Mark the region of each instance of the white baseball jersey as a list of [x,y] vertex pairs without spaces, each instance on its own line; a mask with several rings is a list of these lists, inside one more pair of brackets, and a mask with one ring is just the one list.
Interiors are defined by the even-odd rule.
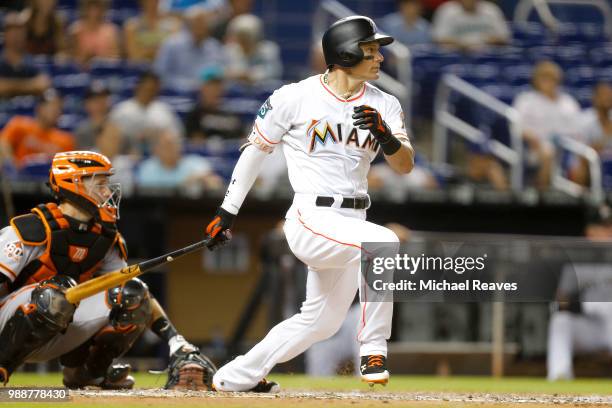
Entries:
[[[396,255],[399,245],[398,238],[391,230],[366,221],[366,209],[317,207],[314,202],[302,202],[294,200],[283,227],[290,248],[294,255],[308,266],[306,298],[299,313],[275,326],[265,338],[248,352],[219,369],[212,380],[216,388],[223,391],[248,391],[268,374],[275,364],[290,360],[315,343],[329,337],[337,331],[344,319],[358,289],[362,291],[357,338],[360,356],[377,355],[387,356],[387,340],[391,333],[393,302],[367,301],[366,285],[360,285],[361,242],[386,242],[387,256]],[[292,186],[296,195],[313,196],[363,196],[367,194],[367,172],[380,147],[369,131],[356,128],[352,117],[356,106],[369,105],[380,113],[397,138],[408,140],[400,105],[396,98],[367,83],[352,97],[346,100],[339,98],[324,82],[324,75],[318,75],[278,89],[263,105],[257,115],[249,141],[263,151],[271,152],[277,145],[282,145]],[[237,163],[238,180],[244,184],[255,171],[263,154],[251,148]],[[229,188],[223,206],[237,211],[244,196]],[[246,163],[254,169],[250,173]]]
[[258,112],[249,140],[253,144],[270,153],[277,145],[282,144],[287,163],[289,178],[295,193],[308,193],[322,195],[340,194],[344,196],[364,196],[367,192],[367,175],[372,161],[380,149],[379,145],[369,131],[353,126],[353,108],[362,105],[368,105],[379,111],[395,136],[407,140],[407,136],[402,109],[397,99],[366,82],[360,91],[352,97],[346,100],[340,98],[324,82],[324,75],[315,75],[299,82],[284,86],[274,92]]

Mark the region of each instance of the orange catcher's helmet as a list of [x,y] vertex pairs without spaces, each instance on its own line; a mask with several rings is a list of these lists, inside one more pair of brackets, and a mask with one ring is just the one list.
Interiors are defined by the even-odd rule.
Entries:
[[70,151],[56,154],[53,159],[50,171],[49,185],[57,199],[68,201],[91,214],[99,221],[114,223],[119,219],[119,205],[121,197],[120,183],[109,183],[109,177],[115,173],[110,160],[105,156],[96,152],[84,151]]

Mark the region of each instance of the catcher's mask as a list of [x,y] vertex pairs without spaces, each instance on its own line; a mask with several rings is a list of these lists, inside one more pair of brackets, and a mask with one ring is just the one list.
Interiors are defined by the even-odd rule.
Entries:
[[91,214],[98,221],[114,223],[119,219],[119,205],[121,197],[120,183],[109,183],[109,177],[115,173],[110,161],[105,155],[88,151],[71,151],[55,154],[50,171],[49,185],[56,199],[68,201]]

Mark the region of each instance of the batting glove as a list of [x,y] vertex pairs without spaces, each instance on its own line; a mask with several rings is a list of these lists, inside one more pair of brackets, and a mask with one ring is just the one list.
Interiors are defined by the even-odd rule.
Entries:
[[355,119],[353,125],[365,130],[369,130],[379,143],[385,155],[391,155],[398,151],[401,146],[401,142],[392,134],[390,129],[377,110],[367,105],[362,105],[360,106],[354,107],[354,113],[351,118]]
[[236,216],[219,207],[213,220],[208,225],[206,228],[206,233],[211,239],[210,243],[206,246],[212,251],[226,244],[231,238],[231,230]]

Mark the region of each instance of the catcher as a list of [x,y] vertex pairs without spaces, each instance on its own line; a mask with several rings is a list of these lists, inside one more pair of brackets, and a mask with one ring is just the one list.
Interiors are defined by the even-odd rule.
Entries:
[[11,374],[24,362],[45,361],[59,356],[63,368],[63,382],[68,388],[98,387],[105,389],[129,389],[135,385],[128,365],[113,365],[113,360],[128,351],[145,329],[149,328],[169,344],[170,350],[170,363],[166,388],[209,389],[216,367],[178,333],[155,298],[149,293],[146,285],[138,279],[132,279],[117,287],[101,292],[74,305],[67,301],[64,294],[66,289],[100,274],[126,267],[127,251],[125,243],[115,224],[119,217],[120,185],[108,183],[114,169],[106,156],[94,152],[74,151],[56,154],[52,162],[48,184],[59,204],[51,203],[39,205],[28,214],[14,217],[8,226],[0,230],[0,380],[6,384]]

